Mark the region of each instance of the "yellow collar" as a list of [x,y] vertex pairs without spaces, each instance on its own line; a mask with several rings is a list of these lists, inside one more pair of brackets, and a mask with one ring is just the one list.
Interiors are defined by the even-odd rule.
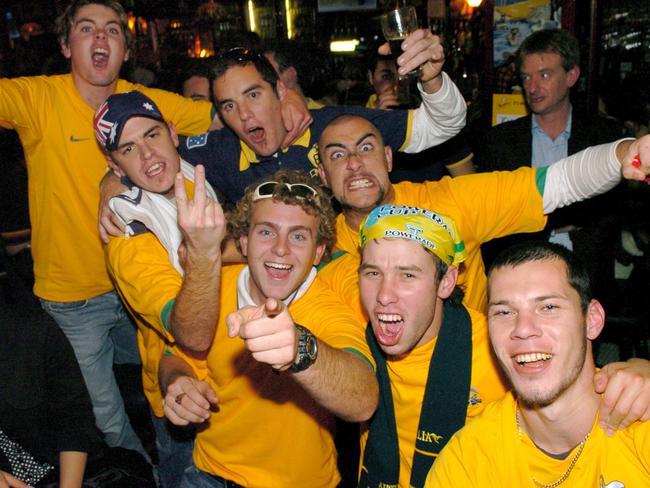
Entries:
[[[240,172],[246,171],[250,166],[252,164],[259,163],[258,157],[254,150],[247,145],[240,138],[240,162],[239,166]],[[308,148],[311,137],[310,129],[308,128],[291,146],[300,146]],[[286,153],[289,147],[282,149],[282,151]]]

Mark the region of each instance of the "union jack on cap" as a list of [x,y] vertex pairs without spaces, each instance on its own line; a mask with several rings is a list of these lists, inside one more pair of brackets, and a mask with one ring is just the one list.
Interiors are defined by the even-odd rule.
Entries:
[[117,149],[122,130],[127,120],[134,116],[145,117],[164,122],[165,120],[159,109],[156,105],[150,98],[138,91],[131,91],[129,92],[110,95],[102,104],[96,112],[93,121],[95,134],[99,143],[105,150],[109,152]]

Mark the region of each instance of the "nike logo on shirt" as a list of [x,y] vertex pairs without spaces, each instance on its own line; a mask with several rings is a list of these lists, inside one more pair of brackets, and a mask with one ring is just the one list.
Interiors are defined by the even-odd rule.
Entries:
[[89,138],[75,138],[72,134],[70,137],[70,142],[80,142],[85,141],[91,139]]

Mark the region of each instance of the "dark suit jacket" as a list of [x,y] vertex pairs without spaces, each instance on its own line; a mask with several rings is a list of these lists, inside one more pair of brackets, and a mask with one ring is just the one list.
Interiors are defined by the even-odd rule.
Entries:
[[[596,295],[602,298],[612,284],[613,274],[614,250],[617,236],[617,207],[622,189],[619,184],[617,188],[603,195],[557,210],[550,216],[545,231],[541,233],[520,235],[516,237],[500,239],[483,247],[484,257],[487,266],[496,254],[508,245],[521,240],[539,238],[546,239],[551,230],[568,225],[575,225],[581,229],[570,234],[576,254],[587,264]],[[531,166],[532,148],[531,117],[528,116],[500,124],[487,131],[480,148],[477,148],[475,161],[481,171],[513,170],[522,166]],[[600,117],[582,117],[574,110],[573,114],[571,135],[568,142],[568,155],[573,154],[587,147],[614,141],[624,136],[622,128],[617,122]]]

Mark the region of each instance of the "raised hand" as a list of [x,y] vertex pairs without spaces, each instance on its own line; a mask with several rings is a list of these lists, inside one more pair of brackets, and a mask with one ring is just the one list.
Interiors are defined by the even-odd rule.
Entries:
[[179,172],[176,176],[175,183],[175,194],[178,217],[178,225],[181,231],[185,248],[185,260],[180,261],[185,265],[188,259],[194,259],[205,257],[213,259],[221,253],[221,243],[226,233],[226,222],[222,208],[219,204],[207,196],[205,184],[205,170],[202,165],[198,165],[195,170],[195,185],[194,198],[189,200],[186,193],[183,173]]
[[233,338],[238,336],[244,339],[246,347],[252,354],[253,358],[260,362],[270,364],[275,370],[283,371],[289,368],[293,363],[297,353],[298,333],[292,318],[282,301],[268,297],[264,305],[244,307],[228,315],[226,320],[229,336]]

